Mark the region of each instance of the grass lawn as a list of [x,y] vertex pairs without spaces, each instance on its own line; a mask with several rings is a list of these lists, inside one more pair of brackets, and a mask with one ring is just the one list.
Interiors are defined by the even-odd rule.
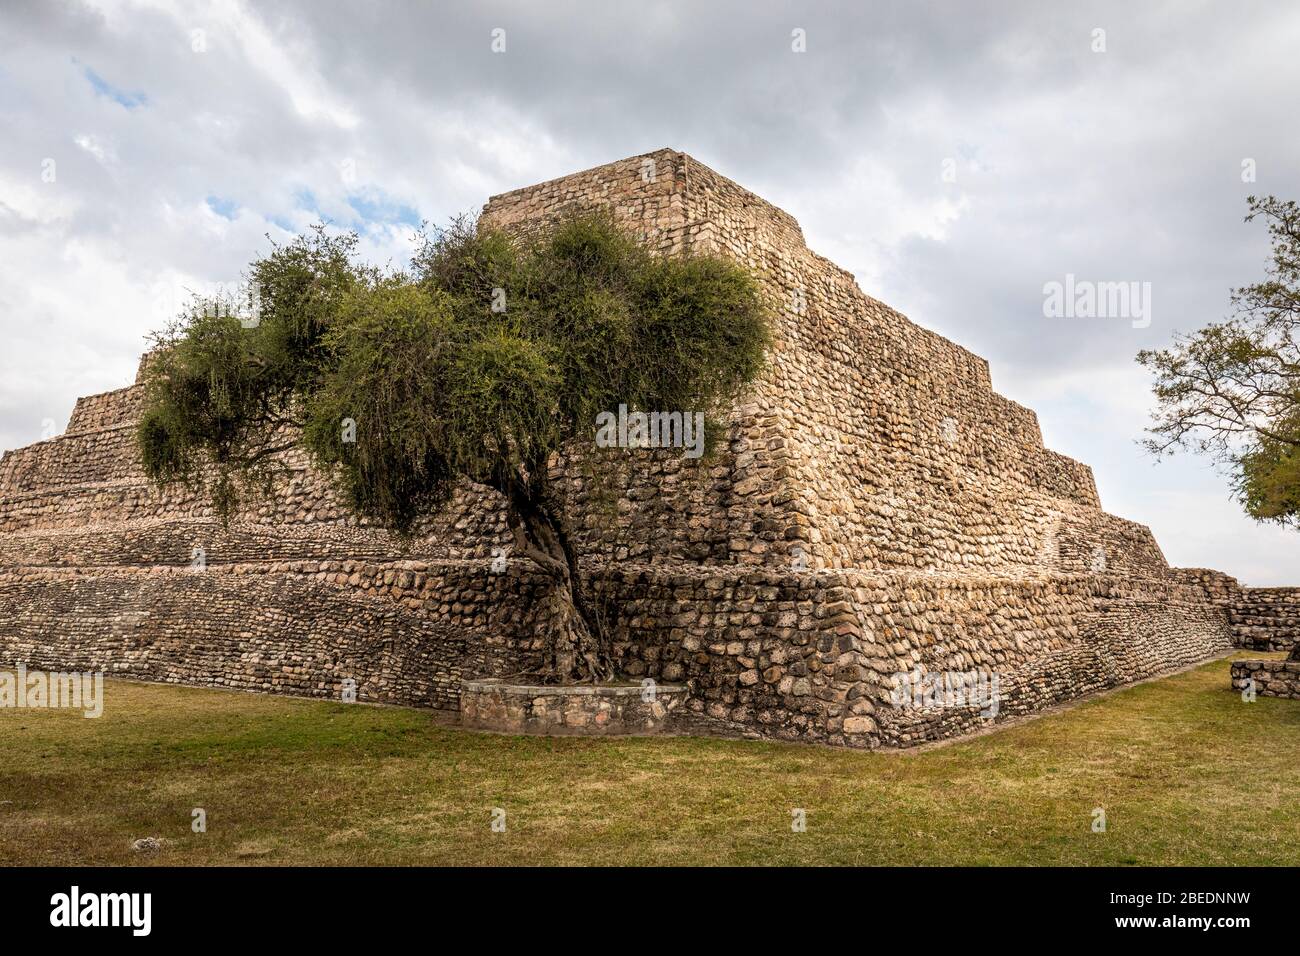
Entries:
[[[864,753],[801,745],[678,737],[598,740],[505,737],[462,731],[422,711],[108,681],[104,716],[91,721],[72,711],[0,710],[0,864],[1298,864],[1300,856],[1300,702],[1262,697],[1248,705],[1232,692],[1224,660],[976,738],[920,752]],[[166,841],[156,856],[133,853],[131,842],[149,835]],[[208,832],[191,832],[191,810],[206,809]],[[806,810],[807,832],[791,832],[792,807]],[[492,810],[506,810],[506,832],[492,832]],[[1096,807],[1105,808],[1106,832],[1091,832]]]

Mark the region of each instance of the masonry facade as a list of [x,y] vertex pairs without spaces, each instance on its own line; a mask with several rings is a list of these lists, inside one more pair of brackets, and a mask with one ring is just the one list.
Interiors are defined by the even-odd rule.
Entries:
[[[795,219],[680,152],[661,150],[491,198],[482,220],[524,233],[575,209],[605,208],[658,252],[719,251],[746,263],[761,279],[779,317],[768,370],[731,417],[728,440],[716,458],[696,461],[668,451],[632,451],[617,501],[598,501],[579,472],[556,461],[589,587],[607,620],[624,674],[688,687],[687,710],[765,736],[865,747],[902,746],[942,737],[1200,661],[1249,640],[1289,641],[1300,600],[1245,588],[1216,571],[1170,569],[1148,529],[1102,511],[1090,469],[1044,447],[1035,414],[992,390],[987,362],[864,294],[849,274],[808,249]],[[141,396],[139,385],[79,400],[63,436],[5,454],[0,472],[0,666],[95,668],[144,679],[337,698],[345,680],[356,680],[359,699],[457,708],[462,679],[514,674],[536,659],[534,596],[542,585],[524,561],[512,561],[501,503],[488,490],[470,485],[407,546],[343,510],[324,478],[292,454],[293,478],[222,529],[205,500],[178,488],[153,489],[137,467],[132,441]],[[986,672],[1000,675],[1001,705],[992,719],[977,707],[897,707],[890,699],[899,673]]]

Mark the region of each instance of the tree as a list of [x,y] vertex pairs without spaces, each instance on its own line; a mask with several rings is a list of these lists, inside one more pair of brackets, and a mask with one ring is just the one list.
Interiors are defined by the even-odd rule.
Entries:
[[704,414],[705,432],[714,439],[737,395],[760,372],[769,340],[768,313],[755,279],[737,263],[710,255],[653,256],[604,215],[571,218],[533,239],[520,239],[462,217],[425,239],[406,272],[358,264],[356,236],[319,229],[251,263],[248,276],[260,308],[256,323],[240,317],[230,302],[199,301],[158,337],[157,358],[146,366],[146,401],[137,441],[149,478],[207,490],[224,521],[234,514],[246,494],[270,494],[291,450],[301,448],[333,480],[354,512],[409,538],[421,520],[446,506],[462,480],[491,487],[502,497],[516,557],[526,558],[548,578],[544,650],[537,677],[557,681],[606,680],[614,675],[606,631],[589,604],[566,515],[549,471],[562,452],[597,477],[612,473],[620,453],[595,448],[597,417],[616,408]]
[[1155,373],[1154,393],[1158,401],[1146,448],[1159,456],[1181,448],[1207,454],[1229,470],[1235,495],[1252,518],[1293,526],[1300,524],[1300,287],[1300,209],[1294,201],[1251,197],[1246,222],[1261,218],[1267,223],[1272,252],[1265,281],[1233,290],[1231,317],[1188,335],[1179,335],[1169,349],[1140,351],[1136,361]]

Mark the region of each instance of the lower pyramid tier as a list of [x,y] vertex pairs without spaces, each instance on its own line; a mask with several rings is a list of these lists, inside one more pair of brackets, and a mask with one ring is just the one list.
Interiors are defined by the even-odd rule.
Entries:
[[[728,567],[617,565],[590,569],[588,584],[606,618],[620,671],[634,678],[690,685],[689,708],[740,732],[861,747],[904,746],[963,733],[1085,695],[1186,666],[1231,649],[1227,618],[1194,587],[1099,574],[985,580],[904,573],[786,572]],[[537,660],[537,623],[530,609],[545,583],[520,562],[460,561],[294,561],[184,567],[11,568],[0,573],[0,658],[42,670],[92,670],[149,680],[339,699],[345,681],[355,681],[359,700],[455,709],[463,677],[514,675]],[[986,697],[967,703],[899,690],[917,674],[996,678],[996,704]]]

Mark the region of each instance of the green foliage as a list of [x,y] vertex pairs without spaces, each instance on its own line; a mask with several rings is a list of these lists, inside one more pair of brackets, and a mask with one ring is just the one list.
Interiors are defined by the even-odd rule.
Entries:
[[1233,290],[1233,314],[1226,320],[1176,338],[1171,348],[1141,351],[1136,360],[1155,374],[1154,393],[1158,403],[1146,448],[1159,455],[1183,448],[1209,455],[1229,471],[1234,491],[1247,513],[1258,520],[1293,525],[1300,523],[1300,333],[1300,209],[1295,202],[1250,196],[1247,222],[1262,217],[1267,223],[1273,250],[1265,281]]
[[[1238,471],[1234,481],[1235,489],[1248,514],[1259,520],[1287,524],[1295,524],[1300,513],[1300,451],[1293,441],[1281,440],[1261,435],[1249,448],[1237,457]],[[1291,420],[1278,425],[1278,431],[1285,435],[1300,436],[1300,423]]]
[[333,469],[349,498],[362,513],[394,516],[394,523],[407,527],[417,514],[447,497],[454,477],[442,444],[447,432],[423,410],[442,405],[452,352],[453,321],[444,297],[397,277],[385,277],[356,289],[344,302],[336,322],[324,340],[333,361],[318,390],[308,400],[303,438],[320,463]]
[[768,315],[755,280],[738,264],[712,256],[655,257],[603,215],[568,220],[526,242],[461,218],[426,239],[407,272],[384,272],[355,263],[355,235],[329,235],[323,228],[253,263],[248,274],[263,294],[260,325],[249,329],[210,303],[200,303],[159,339],[161,349],[147,376],[148,397],[138,436],[146,470],[157,481],[201,482],[214,466],[218,506],[228,515],[243,490],[270,485],[283,452],[299,443],[335,477],[355,510],[403,532],[446,501],[458,479],[466,478],[536,502],[545,497],[547,465],[562,448],[593,449],[596,415],[624,404],[633,409],[706,413],[706,434],[716,434],[728,408],[761,368],[768,339]]
[[297,410],[319,386],[330,356],[324,345],[324,334],[351,288],[372,274],[352,264],[356,236],[331,235],[321,227],[253,263],[248,277],[256,296],[250,303],[227,297],[196,300],[163,332],[157,335],[145,378],[146,400],[136,437],[146,475],[158,482],[179,481],[194,485],[209,485],[218,511],[227,516],[239,502],[240,489],[267,488],[281,469],[279,455],[294,445],[287,431],[303,425]]

